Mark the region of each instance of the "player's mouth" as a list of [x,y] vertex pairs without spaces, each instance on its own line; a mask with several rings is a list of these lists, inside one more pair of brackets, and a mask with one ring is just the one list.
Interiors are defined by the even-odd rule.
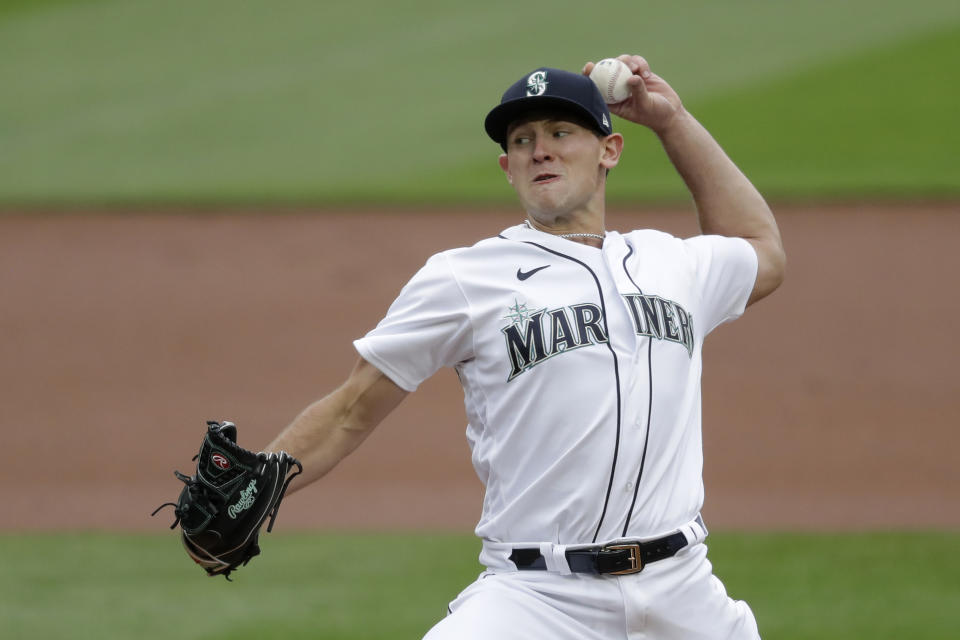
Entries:
[[559,180],[560,176],[557,174],[544,172],[539,174],[535,176],[532,182],[535,184],[545,184],[553,182]]

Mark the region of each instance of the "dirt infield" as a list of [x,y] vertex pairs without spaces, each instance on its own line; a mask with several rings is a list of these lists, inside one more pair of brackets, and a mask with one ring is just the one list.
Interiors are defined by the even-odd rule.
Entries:
[[[224,214],[40,215],[0,217],[0,389],[0,430],[6,462],[0,469],[0,529],[71,528],[163,530],[171,515],[151,519],[148,512],[180,491],[172,468],[187,470],[205,419],[222,418],[238,422],[242,444],[259,449],[307,403],[331,390],[348,372],[356,357],[350,342],[377,323],[403,282],[436,250],[473,243],[521,220],[516,212],[477,211],[452,213]],[[952,205],[777,207],[789,258],[788,280],[781,290],[706,340],[704,398],[707,500],[704,515],[715,529],[959,528],[960,375],[954,367],[960,353],[954,330],[960,307],[955,281],[960,271],[960,207]],[[277,527],[472,529],[483,493],[468,461],[462,399],[454,373],[444,370],[409,398],[361,449],[324,480],[287,500]],[[657,227],[685,236],[696,231],[689,211],[618,211],[609,215],[608,228]]]

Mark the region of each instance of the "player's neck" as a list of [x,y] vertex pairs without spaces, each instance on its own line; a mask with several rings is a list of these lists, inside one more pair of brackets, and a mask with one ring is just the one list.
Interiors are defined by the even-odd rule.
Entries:
[[579,222],[573,221],[554,221],[554,224],[547,224],[531,215],[524,222],[529,228],[551,234],[567,240],[598,248],[602,246],[606,231],[602,219],[598,221],[583,221]]

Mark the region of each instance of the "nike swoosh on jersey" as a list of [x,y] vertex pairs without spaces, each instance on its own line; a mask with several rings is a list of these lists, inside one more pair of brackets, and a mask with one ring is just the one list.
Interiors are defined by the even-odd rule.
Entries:
[[525,272],[519,267],[516,276],[518,280],[523,281],[527,279],[536,273],[551,266],[548,264]]

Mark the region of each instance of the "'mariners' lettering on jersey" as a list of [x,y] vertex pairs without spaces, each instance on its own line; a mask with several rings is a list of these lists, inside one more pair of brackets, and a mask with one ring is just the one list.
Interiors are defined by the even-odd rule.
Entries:
[[637,335],[641,335],[681,344],[687,348],[688,356],[692,356],[694,341],[694,335],[693,316],[676,303],[656,296],[635,294],[625,294],[624,296],[632,315]]
[[[504,319],[512,322],[502,330],[510,366],[509,381],[535,366],[553,357],[581,347],[606,343],[608,338],[601,308],[597,304],[585,303],[549,310],[545,308],[532,311],[516,300]],[[685,345],[688,355],[692,354],[694,337],[692,316],[676,303],[655,296],[637,295],[624,295],[634,322],[636,334]]]
[[511,320],[512,324],[502,329],[511,366],[511,370],[508,381],[549,358],[580,347],[605,343],[607,337],[602,321],[602,312],[598,305],[587,303],[552,310],[542,309],[530,312],[525,305],[516,301],[505,318]]

